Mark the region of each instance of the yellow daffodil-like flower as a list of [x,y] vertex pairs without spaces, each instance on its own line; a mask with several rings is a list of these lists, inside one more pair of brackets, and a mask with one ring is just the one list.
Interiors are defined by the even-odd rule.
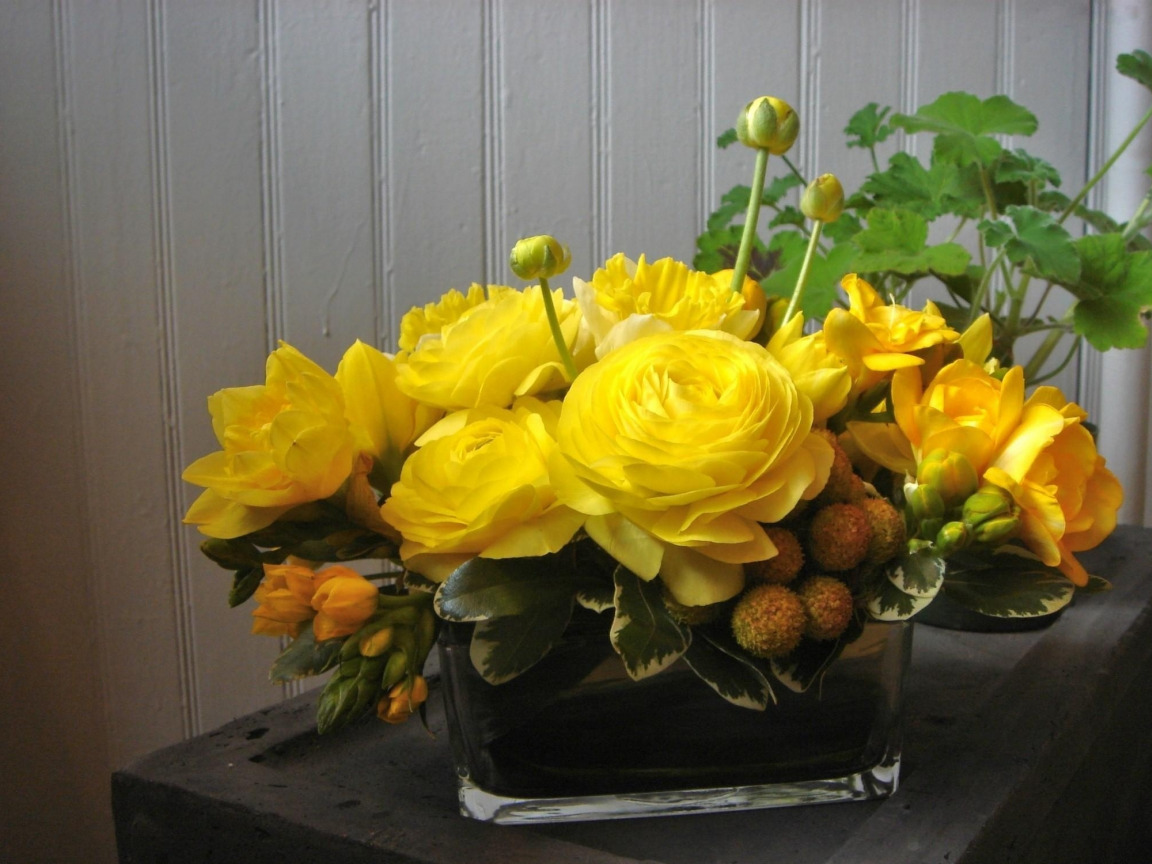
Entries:
[[743,339],[751,337],[759,327],[761,313],[755,308],[745,309],[746,296],[754,298],[759,289],[754,280],[746,279],[746,292],[739,294],[731,290],[732,270],[709,274],[693,270],[669,257],[649,264],[643,256],[635,263],[620,253],[607,261],[604,267],[595,272],[590,282],[573,279],[575,295],[596,343],[596,356],[601,358],[611,351],[638,338],[660,332],[711,329],[723,330]]
[[554,433],[560,405],[529,398],[518,401],[512,410],[483,407],[451,414],[430,429],[419,441],[420,446],[405,462],[401,476],[380,512],[404,537],[400,553],[408,567],[435,581],[443,581],[453,570],[474,556],[494,558],[539,556],[560,550],[582,525],[583,517],[558,501],[549,477],[548,461],[555,448]]
[[379,592],[377,586],[352,569],[342,565],[333,565],[317,573],[318,583],[310,604],[317,613],[313,621],[313,630],[316,642],[352,634],[376,611]]
[[813,402],[813,423],[820,426],[830,417],[843,408],[851,391],[852,380],[843,361],[827,350],[823,331],[803,336],[803,315],[797,314],[788,322],[782,324],[768,342],[767,349],[788,371],[800,391]]
[[184,522],[197,525],[202,532],[216,538],[233,538],[264,528],[292,507],[331,496],[351,472],[355,452],[353,432],[345,415],[345,401],[339,384],[329,373],[284,342],[267,360],[266,385],[223,389],[208,398],[214,432],[223,449],[193,462],[182,475],[186,481],[207,488],[188,510]]
[[347,417],[357,438],[357,446],[360,451],[371,455],[379,465],[382,473],[380,479],[381,488],[387,490],[399,476],[400,468],[408,450],[419,436],[441,417],[443,412],[411,399],[396,386],[397,364],[393,358],[358,340],[346,352],[339,365],[335,377],[344,392]]
[[466,296],[456,289],[449,290],[438,301],[419,307],[414,307],[403,316],[400,327],[399,348],[405,352],[414,351],[424,336],[438,336],[444,327],[454,323],[468,310],[486,301],[484,289],[479,284],[472,284]]
[[834,455],[828,443],[812,432],[812,405],[766,348],[717,330],[659,333],[626,344],[583,372],[565,398],[557,432],[558,458],[553,458],[553,481],[562,500],[590,517],[585,526],[590,536],[616,559],[645,580],[659,575],[677,603],[702,606],[734,597],[744,585],[743,563],[771,559],[777,552],[761,524],[780,521],[802,500],[816,496],[827,481]]
[[1030,462],[1000,460],[985,472],[985,479],[1009,492],[1020,509],[1020,536],[1026,545],[1048,565],[1057,567],[1077,586],[1087,585],[1088,575],[1073,553],[1093,548],[1114,530],[1123,497],[1121,485],[1097,451],[1091,433],[1082,425],[1086,415],[1078,405],[1068,402],[1056,387],[1040,387],[1026,402],[1025,411],[1041,406],[1057,411],[1065,424]]
[[[439,333],[426,332],[398,370],[397,387],[416,401],[448,410],[485,406],[503,408],[510,406],[515,398],[563,389],[569,383],[548,323],[540,286],[531,286],[519,291],[503,286],[489,286],[486,301],[462,309],[460,316],[441,326]],[[591,360],[591,343],[582,327],[580,309],[557,290],[552,293],[562,335],[579,368]]]
[[896,304],[886,305],[872,287],[854,274],[849,274],[841,281],[850,301],[849,309],[833,309],[826,317],[823,328],[828,349],[847,363],[854,383],[853,392],[862,393],[888,376],[897,369],[923,365],[925,359],[918,352],[959,340],[960,334],[948,326],[935,304],[928,300],[923,311],[917,312]]

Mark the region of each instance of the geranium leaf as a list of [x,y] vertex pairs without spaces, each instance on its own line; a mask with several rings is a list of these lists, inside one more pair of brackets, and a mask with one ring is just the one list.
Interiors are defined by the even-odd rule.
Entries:
[[718,148],[725,149],[737,141],[737,136],[734,128],[727,129],[718,136],[716,143]]
[[802,212],[796,207],[790,205],[783,208],[775,214],[768,224],[769,229],[784,226],[804,227],[806,218]]
[[270,672],[270,679],[276,683],[284,683],[301,678],[319,674],[333,667],[339,659],[339,655],[344,642],[342,638],[329,639],[316,643],[311,622],[307,622],[299,633],[273,663]]
[[1063,284],[1076,282],[1080,274],[1080,258],[1075,248],[1071,235],[1048,214],[1034,207],[1012,206],[1005,209],[1014,229],[1007,232],[1008,224],[1002,221],[985,220],[978,226],[990,246],[1004,246],[1008,259],[1035,275]]
[[698,627],[693,633],[693,639],[684,656],[689,667],[720,696],[735,705],[756,710],[764,710],[770,702],[775,702],[775,697],[767,676],[754,660],[744,655],[732,641]]
[[978,162],[989,166],[999,155],[1003,147],[991,135],[1000,134],[1032,135],[1037,126],[1036,116],[1004,95],[997,95],[983,101],[971,94],[962,92],[950,92],[942,95],[928,105],[920,107],[914,115],[894,115],[891,122],[893,126],[911,133],[926,131],[938,134],[933,148],[940,158],[963,164]]
[[883,121],[892,109],[888,106],[880,108],[878,103],[872,102],[853,114],[843,131],[848,137],[847,146],[868,149],[885,140],[892,134],[893,129]]
[[1152,251],[1128,252],[1122,234],[1089,235],[1075,240],[1074,247],[1081,260],[1081,270],[1075,283],[1060,282],[1079,300],[1073,310],[1074,329],[1100,351],[1114,347],[1135,348],[1143,346],[1147,339],[1147,331],[1142,321],[1142,311],[1152,305]]
[[628,673],[636,681],[656,673],[669,666],[687,650],[691,637],[690,629],[674,620],[668,612],[662,600],[660,583],[656,580],[645,581],[621,566],[614,572],[615,592],[615,615],[610,632],[610,638]]
[[965,191],[960,181],[960,169],[954,164],[946,162],[935,164],[928,170],[915,157],[905,153],[897,153],[890,158],[888,168],[884,171],[871,174],[861,186],[862,190],[872,196],[877,206],[892,208],[898,207],[916,212],[928,220],[933,220],[950,209],[949,202],[963,196]]
[[1062,181],[1058,170],[1050,163],[1038,157],[1033,156],[1022,149],[1003,152],[1000,160],[995,167],[994,178],[997,183],[1016,182],[1060,186]]
[[[841,244],[832,248],[826,257],[818,251],[813,255],[807,284],[801,305],[805,318],[820,319],[830,310],[835,301],[839,284],[844,275],[854,269],[857,250],[850,244]],[[779,232],[774,236],[770,246],[775,246],[780,252],[779,268],[771,273],[762,283],[765,293],[771,296],[789,297],[792,293],[801,269],[807,244],[804,237],[797,232]]]
[[1074,585],[1056,569],[1047,566],[1034,555],[1019,547],[1003,546],[986,555],[964,554],[949,560],[943,590],[950,599],[976,612],[995,617],[1031,617],[1053,613],[1068,604],[1074,593]]
[[525,613],[537,606],[555,605],[561,598],[571,598],[583,582],[573,570],[571,555],[556,554],[535,558],[487,559],[478,557],[471,559],[456,570],[443,582],[437,591],[435,603],[437,614],[449,621],[477,621]]
[[1130,53],[1120,54],[1117,59],[1116,66],[1118,73],[1137,81],[1152,91],[1152,57],[1145,50],[1136,50]]
[[893,560],[887,567],[888,578],[895,587],[905,593],[920,597],[933,598],[939,590],[945,575],[945,560],[928,548],[912,553],[906,553]]
[[772,668],[775,675],[784,685],[795,692],[805,692],[815,683],[820,680],[825,672],[840,655],[846,647],[859,638],[864,627],[863,612],[857,609],[846,630],[837,639],[820,641],[809,639],[803,639],[798,647],[786,657],[772,661]]
[[[1102,233],[1109,233],[1118,231],[1120,226],[1109,214],[1079,205],[1074,209],[1074,215]],[[1061,214],[1066,210],[1071,203],[1071,199],[1066,195],[1054,190],[1043,190],[1037,198],[1037,207],[1046,212]]]
[[501,684],[524,672],[544,657],[561,638],[571,618],[573,602],[570,596],[553,603],[537,604],[523,614],[487,619],[476,624],[470,646],[470,657],[475,668],[485,680],[492,684]]
[[858,271],[869,272],[889,270],[906,275],[934,272],[950,275],[963,273],[970,259],[970,253],[959,244],[946,243],[930,247],[926,246],[928,230],[924,217],[908,209],[890,209],[877,207],[868,214],[868,227],[852,239],[862,252],[852,264]]
[[711,229],[698,237],[696,242],[698,251],[693,260],[693,268],[701,272],[710,273],[732,268],[736,259],[743,230],[739,225],[723,228]]
[[762,204],[772,206],[776,204],[792,189],[802,185],[801,179],[794,174],[789,173],[780,177],[775,178],[766,185],[762,197]]

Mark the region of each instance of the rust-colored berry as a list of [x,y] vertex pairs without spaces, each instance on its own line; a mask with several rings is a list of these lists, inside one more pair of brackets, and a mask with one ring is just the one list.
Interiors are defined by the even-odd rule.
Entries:
[[865,559],[872,537],[872,530],[867,516],[859,506],[846,503],[836,503],[825,506],[817,512],[810,523],[807,550],[809,558],[822,570],[834,572],[849,570]]
[[777,555],[764,561],[754,562],[746,565],[745,570],[747,579],[754,583],[760,582],[782,584],[790,583],[801,570],[805,560],[803,550],[799,540],[793,532],[780,526],[770,526],[765,528],[766,533],[777,550]]
[[836,578],[827,576],[815,576],[805,581],[799,589],[798,593],[807,615],[806,636],[819,641],[835,639],[843,633],[852,619],[854,603],[851,591],[845,583]]
[[763,658],[781,657],[788,654],[798,645],[807,623],[807,617],[800,599],[796,593],[781,585],[773,584],[762,584],[753,587],[742,595],[733,610],[731,621],[732,632],[738,644],[751,654]]
[[857,503],[867,517],[873,533],[866,556],[867,561],[874,564],[884,563],[896,556],[904,546],[907,539],[903,515],[885,498],[866,498]]

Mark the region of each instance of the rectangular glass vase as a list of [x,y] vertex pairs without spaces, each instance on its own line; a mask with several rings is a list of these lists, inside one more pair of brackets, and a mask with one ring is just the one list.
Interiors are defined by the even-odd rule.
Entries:
[[608,639],[607,617],[578,610],[563,640],[536,666],[505,684],[491,685],[474,669],[468,652],[472,625],[447,624],[439,644],[444,695],[462,814],[476,819],[504,823],[575,821],[775,807],[887,797],[897,788],[900,761],[902,687],[911,644],[911,625],[871,623],[806,693],[796,693],[773,681],[777,701],[762,712],[729,704],[681,662],[640,682],[630,679]]

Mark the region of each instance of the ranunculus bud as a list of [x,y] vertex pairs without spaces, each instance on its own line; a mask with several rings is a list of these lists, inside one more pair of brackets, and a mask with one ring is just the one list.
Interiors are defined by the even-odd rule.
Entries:
[[810,183],[801,197],[800,208],[807,218],[827,223],[835,222],[841,214],[844,206],[844,190],[838,178],[834,174],[824,173]]
[[917,468],[917,482],[922,486],[930,486],[938,492],[948,509],[958,506],[977,490],[979,482],[976,472],[970,461],[960,452],[940,449],[933,451],[923,458]]
[[550,235],[540,235],[519,240],[515,245],[510,256],[510,267],[517,276],[525,280],[546,279],[563,273],[568,267],[571,261],[569,249]]
[[737,121],[736,132],[738,140],[746,146],[756,149],[764,149],[775,155],[780,155],[791,149],[799,130],[799,121],[797,115],[789,104],[775,97],[763,96],[749,102],[742,111]]

